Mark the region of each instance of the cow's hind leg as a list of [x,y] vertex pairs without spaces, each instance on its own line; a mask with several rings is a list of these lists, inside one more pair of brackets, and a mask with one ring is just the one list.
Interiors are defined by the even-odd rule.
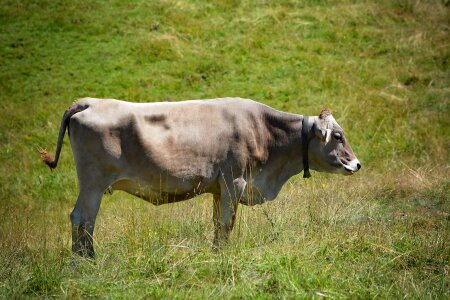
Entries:
[[94,257],[93,236],[95,222],[104,190],[100,189],[92,189],[82,188],[77,199],[74,209],[70,215],[72,226],[72,251],[80,256],[92,258]]

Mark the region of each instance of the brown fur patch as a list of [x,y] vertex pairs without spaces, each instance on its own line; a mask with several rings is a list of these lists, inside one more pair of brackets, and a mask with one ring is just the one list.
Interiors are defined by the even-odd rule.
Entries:
[[321,112],[319,116],[320,119],[324,119],[331,115],[332,115],[332,111],[330,109],[326,108],[324,108]]
[[164,122],[166,120],[166,116],[162,114],[157,114],[153,115],[145,116],[145,120],[149,122]]
[[150,123],[162,125],[166,130],[170,129],[170,127],[167,123],[166,119],[167,119],[165,115],[163,114],[157,114],[153,115],[145,116],[145,120]]

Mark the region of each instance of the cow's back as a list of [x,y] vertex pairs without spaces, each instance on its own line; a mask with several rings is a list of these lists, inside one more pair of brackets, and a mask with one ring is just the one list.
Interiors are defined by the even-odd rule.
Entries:
[[118,172],[120,176],[139,179],[146,182],[161,182],[163,177],[165,189],[189,190],[193,184],[200,183],[204,186],[212,185],[217,178],[219,170],[227,168],[243,169],[251,158],[264,159],[265,151],[262,116],[266,106],[250,100],[229,98],[206,100],[195,100],[179,102],[133,103],[109,99],[103,100],[87,98],[78,102],[87,104],[89,108],[73,116],[70,124],[71,142],[75,157],[81,164],[96,164],[109,172]]

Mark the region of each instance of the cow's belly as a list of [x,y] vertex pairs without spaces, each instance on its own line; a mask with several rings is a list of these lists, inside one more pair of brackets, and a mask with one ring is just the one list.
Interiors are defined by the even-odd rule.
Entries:
[[160,183],[159,185],[155,183],[144,183],[128,179],[123,179],[116,182],[111,186],[113,190],[121,190],[140,198],[153,204],[158,205],[177,202],[187,200],[204,193],[214,192],[214,186],[212,185],[205,186],[201,181],[197,181],[190,185],[185,182],[177,186],[177,188],[172,188],[164,186]]

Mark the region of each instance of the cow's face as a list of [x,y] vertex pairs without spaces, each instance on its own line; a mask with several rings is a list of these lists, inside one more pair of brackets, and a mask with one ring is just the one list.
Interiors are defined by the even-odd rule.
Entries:
[[361,164],[354,154],[351,147],[346,138],[342,129],[331,114],[330,110],[323,110],[319,117],[315,117],[313,128],[314,136],[310,142],[309,147],[309,159],[311,169],[318,171],[350,175],[355,173],[361,168]]

